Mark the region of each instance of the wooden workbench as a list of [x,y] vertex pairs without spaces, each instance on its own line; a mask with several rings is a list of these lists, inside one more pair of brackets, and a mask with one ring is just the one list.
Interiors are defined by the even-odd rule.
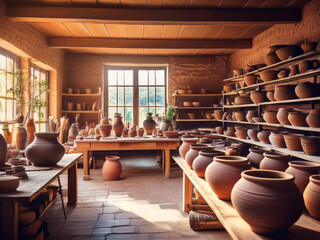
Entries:
[[225,201],[218,199],[214,192],[211,189],[208,183],[203,179],[198,177],[195,172],[188,167],[184,159],[180,157],[174,156],[173,158],[183,171],[183,200],[184,212],[190,212],[192,204],[192,191],[193,186],[198,190],[207,203],[209,205],[232,238],[238,240],[265,240],[269,239],[286,240],[320,240],[320,221],[313,218],[307,213],[304,213],[298,221],[286,232],[280,235],[272,236],[265,236],[254,233],[249,226],[239,215],[232,205],[230,201]]
[[82,152],[84,157],[83,162],[84,173],[83,180],[90,180],[90,176],[89,161],[93,151],[112,151],[135,150],[162,150],[162,165],[164,169],[166,177],[170,177],[170,168],[171,150],[175,150],[179,148],[180,144],[180,139],[178,138],[153,137],[121,137],[117,138],[113,137],[96,140],[76,140],[74,145],[77,152]]

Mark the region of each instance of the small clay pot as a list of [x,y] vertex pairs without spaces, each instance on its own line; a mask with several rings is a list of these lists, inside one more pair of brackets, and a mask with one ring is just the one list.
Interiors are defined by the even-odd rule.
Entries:
[[274,152],[265,152],[264,154],[263,152],[264,158],[260,164],[260,169],[264,169],[281,171],[285,171],[288,167],[288,163],[291,159],[291,156],[287,154],[280,153]]
[[311,109],[310,112],[306,118],[306,121],[309,127],[315,128],[319,128],[320,126],[320,109]]
[[280,79],[288,77],[288,76],[290,72],[288,69],[284,69],[282,70],[278,73],[277,77]]
[[265,122],[273,124],[277,124],[280,122],[277,119],[277,111],[273,111],[272,110],[268,111],[265,111],[263,115],[263,120],[264,118]]
[[247,134],[247,130],[248,132],[247,128],[237,127],[236,126],[236,130],[235,134],[238,138],[245,139],[246,139],[248,135]]
[[67,109],[68,111],[72,111],[74,106],[74,103],[72,102],[67,102]]
[[211,148],[213,148],[206,144],[192,144],[191,146],[190,144],[190,149],[187,153],[185,157],[185,160],[190,169],[192,169],[192,165],[195,158],[198,157],[199,153],[199,151],[208,150]]
[[222,120],[223,112],[221,109],[215,109],[214,111],[214,115],[215,119],[220,120]]
[[286,148],[286,145],[284,139],[284,135],[288,133],[289,132],[281,132],[273,131],[269,136],[270,143],[274,146],[280,148]]
[[196,116],[195,113],[187,113],[187,114],[190,120],[191,119],[195,119]]
[[248,94],[241,94],[235,98],[235,103],[236,105],[249,104],[253,102],[251,101]]
[[296,111],[291,111],[293,112],[289,112],[288,119],[291,124],[291,125],[296,126],[298,126],[307,127],[307,123],[306,120],[307,114],[305,113],[300,112]]
[[103,179],[108,181],[112,181],[117,180],[119,179],[122,172],[122,166],[120,162],[119,161],[120,157],[116,156],[106,156],[106,160],[104,164],[102,169]]
[[314,84],[310,82],[302,82],[296,86],[295,91],[296,95],[300,98],[308,98],[315,97],[319,95],[318,93],[318,89],[317,84]]
[[201,102],[197,101],[193,102],[192,101],[192,105],[195,107],[200,107],[201,106]]
[[216,126],[218,127],[215,127],[216,132],[219,134],[223,134],[224,130],[224,128],[220,126]]
[[299,71],[300,73],[304,73],[310,70],[318,68],[319,66],[320,65],[318,60],[307,60],[300,62],[298,65]]
[[227,131],[226,131],[225,135],[228,136],[234,137],[235,135],[235,129],[232,127],[227,127]]
[[305,205],[310,215],[315,218],[319,220],[320,220],[320,174],[316,174],[318,175],[313,175],[309,177],[310,182],[309,183],[306,188],[303,195],[305,203]]
[[266,97],[271,101],[276,101],[276,99],[274,97],[274,90],[268,90],[266,94]]
[[260,73],[260,77],[263,82],[266,82],[277,79],[277,76],[279,72],[278,70],[265,70],[261,72]]
[[303,53],[302,48],[301,50],[300,46],[290,45],[291,46],[284,47],[277,50],[276,49],[276,53],[278,57],[281,61],[285,60],[291,57],[291,58],[299,55]]
[[230,84],[223,85],[224,90],[227,94],[228,93],[235,89],[235,84],[233,83],[228,83]]
[[67,93],[69,94],[73,94],[73,88],[67,88]]
[[201,150],[203,151],[199,151],[199,155],[195,158],[192,164],[192,167],[198,177],[204,178],[205,176],[205,172],[208,165],[213,162],[213,158],[216,156],[222,155],[221,154],[221,152],[213,150]]
[[296,85],[276,85],[274,94],[274,98],[278,101],[293,99],[297,98],[296,94],[295,93],[295,89]]
[[318,44],[318,42],[306,42],[300,45],[300,46],[304,52],[305,53],[311,52],[315,50]]
[[290,70],[289,77],[293,76],[299,73],[298,65],[291,65],[290,67],[289,65]]
[[236,156],[240,154],[240,152],[238,148],[236,147],[227,146],[226,145],[224,154],[227,156]]
[[237,121],[245,121],[246,120],[245,113],[241,111],[237,111],[236,113],[235,111],[235,117]]
[[179,149],[179,153],[182,158],[185,158],[185,156],[189,150],[191,145],[196,144],[196,143],[199,139],[200,138],[188,137],[182,137],[181,140],[183,142]]
[[259,103],[268,101],[266,93],[267,95],[267,92],[265,91],[251,91],[250,98],[255,104],[258,104]]
[[301,137],[305,136],[302,134],[298,134],[290,133],[283,136],[286,144],[287,149],[289,150],[296,151],[303,151],[300,139],[300,137]]
[[92,93],[92,89],[88,88],[85,89],[85,94],[91,94]]
[[243,75],[244,71],[244,69],[236,69],[234,70],[233,71],[236,76],[238,76]]
[[260,164],[260,163],[263,159],[264,158],[263,153],[267,151],[266,149],[259,147],[252,147],[254,148],[249,148],[249,152],[250,152],[247,156],[248,159],[250,164],[252,167],[259,168]]
[[82,104],[81,103],[77,103],[76,105],[76,109],[77,111],[81,111],[82,109]]
[[123,127],[122,136],[123,137],[129,137],[129,129],[125,127],[124,129]]
[[254,122],[252,118],[253,117],[258,117],[258,111],[256,110],[248,110],[246,117],[247,121],[251,123],[255,123]]
[[0,193],[8,193],[15,192],[19,185],[19,178],[14,176],[1,176],[0,179]]
[[266,64],[269,65],[276,64],[274,63],[280,62],[280,60],[276,54],[277,53],[271,52],[269,52],[265,57],[264,59]]
[[252,84],[256,84],[257,76],[255,75],[245,75],[244,78],[244,80],[247,86],[254,85]]
[[143,137],[144,133],[144,128],[140,127],[139,129],[138,127],[137,133],[138,131],[138,136],[141,137]]
[[244,69],[245,73],[248,73],[257,69],[257,66],[255,65],[251,65],[247,64],[247,65]]
[[320,139],[319,137],[311,136],[303,136],[305,137],[300,137],[301,143],[303,150],[306,155],[319,156],[320,152],[319,143],[320,145]]
[[184,107],[192,107],[192,105],[193,107],[192,102],[184,101],[183,104]]
[[213,119],[214,115],[213,117],[213,111],[206,111],[205,113],[205,117],[208,119]]
[[261,142],[266,144],[270,144],[269,136],[271,133],[271,131],[265,131],[267,130],[259,132],[258,132],[257,136],[260,141]]
[[276,117],[279,122],[284,125],[290,125],[290,123],[288,119],[288,115],[290,111],[294,111],[292,109],[286,108],[279,108],[278,112],[277,113]]
[[248,129],[247,134],[251,140],[255,141],[259,141],[258,136],[257,138],[258,130],[256,129]]

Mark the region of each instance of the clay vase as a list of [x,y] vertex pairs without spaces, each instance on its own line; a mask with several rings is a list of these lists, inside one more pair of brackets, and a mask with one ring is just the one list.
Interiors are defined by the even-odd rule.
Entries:
[[267,94],[266,96],[267,92],[265,91],[251,91],[250,98],[255,104],[257,104],[263,102],[267,102],[268,98],[267,100]]
[[292,109],[284,108],[279,108],[278,112],[277,113],[276,117],[279,122],[284,125],[290,125],[290,123],[288,119],[288,115],[290,111],[294,111]]
[[311,109],[310,112],[306,118],[306,121],[309,127],[315,128],[319,128],[320,126],[320,109]]
[[124,129],[124,125],[122,121],[122,117],[120,113],[115,113],[114,118],[113,130],[115,134],[117,137],[121,137],[123,129]]
[[256,129],[248,129],[247,134],[250,139],[254,141],[259,141],[258,136],[257,138],[258,130]]
[[139,137],[143,137],[144,133],[144,128],[138,128],[138,135]]
[[231,200],[231,191],[234,185],[241,177],[241,173],[242,171],[250,169],[249,163],[247,157],[235,156],[216,156],[213,161],[207,168],[205,174],[205,178],[210,187],[215,193],[219,199],[226,200]]
[[222,120],[223,112],[221,109],[215,109],[214,111],[214,115],[215,119],[220,120]]
[[235,98],[235,103],[236,105],[249,104],[253,102],[250,99],[248,94],[244,93],[242,94],[241,94]]
[[223,134],[224,128],[220,126],[216,126],[218,127],[215,127],[216,132],[219,134]]
[[120,157],[119,156],[115,156],[109,155],[111,156],[105,156],[106,160],[103,166],[102,171],[103,176],[103,180],[110,181],[118,180],[119,179],[122,172],[122,166],[120,162],[119,161]]
[[270,143],[274,146],[280,148],[286,148],[286,145],[284,139],[284,135],[288,133],[289,132],[283,132],[273,131],[269,136]]
[[309,182],[309,178],[311,175],[318,174],[320,169],[320,164],[312,162],[302,161],[291,161],[290,163],[289,161],[289,166],[286,170],[285,172],[290,174],[294,176],[294,182],[297,186],[301,193],[303,194],[304,191]]
[[312,69],[315,69],[319,67],[319,61],[317,60],[306,60],[301,62],[300,62],[298,66],[299,70],[300,73],[304,73]]
[[263,115],[263,120],[264,118],[265,122],[274,124],[278,124],[280,122],[277,119],[277,111],[276,111],[268,110],[270,111],[265,111]]
[[287,154],[272,152],[266,152],[262,154],[264,155],[264,157],[262,161],[260,163],[260,169],[274,170],[281,171],[285,171],[288,167],[288,163],[291,159],[291,156]]
[[99,130],[102,137],[109,137],[111,133],[112,127],[113,126],[109,123],[108,119],[103,119],[105,120],[101,120],[99,126]]
[[199,151],[207,150],[211,148],[213,148],[206,144],[193,144],[195,145],[190,145],[190,149],[185,156],[185,158],[186,162],[190,169],[192,169],[192,165],[195,158],[198,157],[199,153]]
[[266,149],[257,147],[252,147],[254,148],[249,148],[250,153],[247,156],[248,159],[251,166],[257,168],[261,167],[260,166],[260,163],[263,159],[264,158],[263,153],[267,151]]
[[17,149],[24,150],[26,149],[28,142],[28,134],[26,128],[22,126],[17,126],[15,132],[15,146]]
[[237,121],[245,121],[246,119],[245,113],[241,111],[237,111],[236,113],[235,111],[235,117]]
[[129,129],[125,127],[123,130],[122,135],[122,137],[129,137]]
[[253,231],[260,234],[273,234],[281,232],[287,229],[299,219],[303,212],[304,207],[302,195],[294,183],[294,177],[291,175],[283,172],[266,170],[249,170],[241,173],[241,178],[235,185],[232,191],[231,196],[232,205],[243,219],[248,223]]
[[187,153],[190,149],[190,146],[194,144],[196,144],[199,139],[200,138],[188,137],[182,137],[181,140],[183,142],[179,149],[179,153],[181,157],[185,159],[185,157]]
[[26,148],[25,152],[26,158],[36,166],[46,166],[44,167],[54,166],[61,160],[65,153],[65,149],[63,145],[58,141],[58,137],[59,133],[53,132],[39,132],[35,134],[35,139],[32,144],[31,144]]
[[221,155],[221,153],[220,151],[210,150],[201,150],[203,151],[199,151],[199,155],[195,158],[192,165],[192,169],[194,170],[198,177],[204,178],[206,169],[210,163],[211,164],[213,162],[213,158],[217,156]]
[[318,94],[318,88],[316,84],[309,82],[304,82],[300,83],[296,86],[295,91],[296,95],[300,98],[307,98],[316,97]]
[[26,127],[28,135],[28,145],[33,142],[34,138],[35,138],[34,133],[36,132],[36,128],[34,123],[34,119],[31,119],[29,118],[26,123]]
[[227,127],[226,136],[229,136],[234,137],[235,135],[235,131],[234,127]]
[[253,117],[258,117],[258,112],[255,110],[248,110],[246,117],[247,121],[251,123],[255,123],[254,122],[252,118]]
[[293,99],[297,98],[296,94],[295,93],[295,89],[296,85],[276,85],[275,87],[274,98],[278,101]]
[[301,137],[305,136],[303,134],[299,134],[289,133],[290,134],[286,134],[283,136],[286,144],[287,149],[293,151],[303,151],[300,139],[300,137]]
[[247,130],[248,132],[247,128],[239,127],[235,127],[236,131],[235,134],[238,138],[245,139],[247,138]]
[[70,142],[74,142],[74,141],[78,135],[80,131],[78,125],[78,123],[72,123],[68,133],[68,141]]
[[268,90],[266,94],[267,98],[271,101],[276,101],[276,99],[274,97],[274,90]]
[[260,142],[267,144],[270,144],[269,136],[271,133],[271,131],[269,131],[265,130],[265,131],[258,132],[257,136]]
[[320,174],[316,174],[318,175],[313,175],[309,177],[310,181],[305,190],[303,195],[305,203],[305,205],[310,215],[315,218],[319,220],[320,220]]
[[289,114],[288,119],[291,124],[291,125],[296,126],[298,126],[307,127],[307,123],[306,120],[307,114],[305,113],[300,112],[296,111],[291,111],[293,112],[289,112]]
[[[137,130],[136,126],[132,126],[130,129],[129,136],[132,137],[136,137],[137,135]],[[159,133],[159,132],[162,130],[159,130],[158,135]]]
[[0,166],[4,166],[7,158],[7,143],[3,135],[1,133],[0,136]]
[[305,137],[300,137],[301,143],[303,150],[306,155],[319,156],[320,152],[319,143],[320,145],[320,139],[319,137],[311,136],[303,136]]
[[143,123],[143,126],[145,130],[147,135],[152,135],[152,133],[156,126],[156,122],[153,120],[152,115],[154,113],[147,113],[147,116]]
[[290,70],[289,77],[293,76],[299,73],[298,65],[291,65],[289,66]]

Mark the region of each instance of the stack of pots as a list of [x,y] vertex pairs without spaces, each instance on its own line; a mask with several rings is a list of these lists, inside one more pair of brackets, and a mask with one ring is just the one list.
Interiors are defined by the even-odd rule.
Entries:
[[211,164],[213,161],[214,157],[221,155],[221,152],[210,149],[212,150],[206,150],[200,151],[198,156],[194,159],[192,166],[193,170],[194,170],[198,177],[204,178],[205,176],[206,169],[210,163]]
[[195,158],[199,155],[199,151],[207,150],[211,148],[213,148],[206,144],[192,144],[194,145],[190,145],[190,150],[186,153],[185,158],[187,164],[192,170],[192,165]]

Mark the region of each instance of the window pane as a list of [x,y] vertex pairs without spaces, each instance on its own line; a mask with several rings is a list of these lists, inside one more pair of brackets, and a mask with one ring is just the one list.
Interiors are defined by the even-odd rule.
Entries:
[[157,107],[156,109],[156,113],[160,115],[163,115],[165,112],[165,108],[163,107]]
[[156,92],[156,105],[159,106],[164,106],[165,104],[165,88],[163,87],[157,87]]
[[[14,79],[12,74],[7,73],[7,84],[6,88],[7,90],[12,88],[13,87]],[[10,97],[13,97],[13,94],[11,93],[6,94]]]
[[0,120],[6,120],[5,117],[5,99],[1,99],[0,97]]
[[149,90],[149,105],[154,106],[155,106],[155,89],[154,87],[150,87]]
[[149,73],[149,85],[155,85],[155,71],[154,70],[150,70]]
[[125,121],[128,122],[133,122],[133,107],[126,107],[125,110],[126,114],[125,112]]
[[108,92],[109,104],[107,105],[112,106],[116,106],[117,104],[117,93],[116,89],[118,88],[115,87],[109,87]]
[[156,84],[159,85],[165,85],[165,77],[164,75],[165,71],[163,70],[156,70]]
[[124,87],[118,87],[118,105],[120,106],[124,106]]
[[139,70],[138,77],[139,75],[139,85],[148,85],[148,71],[146,70]]
[[6,68],[6,57],[4,55],[0,55],[0,69],[1,69],[5,70]]
[[150,112],[154,113],[153,116],[155,115],[155,107],[150,107],[149,109],[149,113]]
[[7,100],[7,120],[13,120],[14,118],[13,114],[14,112],[13,104],[13,100]]
[[142,127],[143,126],[143,122],[146,118],[148,112],[148,108],[146,107],[139,107],[139,127]]
[[117,83],[117,71],[115,70],[109,70],[108,73],[108,85],[116,85]]
[[108,110],[108,118],[112,118],[113,120],[114,114],[114,113],[118,112],[117,111],[116,107],[109,107]]
[[117,112],[121,114],[123,117],[124,115],[124,107],[118,107],[118,108]]
[[14,62],[13,64],[13,59],[9,58],[7,58],[7,71],[13,73],[13,68]]
[[125,90],[125,105],[128,106],[133,106],[133,87],[126,87]]
[[5,78],[6,80],[5,72],[0,70],[0,96],[6,96],[6,82]]
[[124,71],[122,70],[118,70],[118,85],[124,85]]
[[148,88],[146,87],[140,87],[139,90],[139,105],[142,106],[147,106],[148,104],[148,91],[147,93]]
[[133,71],[131,70],[126,70],[125,73],[125,85],[133,85]]

